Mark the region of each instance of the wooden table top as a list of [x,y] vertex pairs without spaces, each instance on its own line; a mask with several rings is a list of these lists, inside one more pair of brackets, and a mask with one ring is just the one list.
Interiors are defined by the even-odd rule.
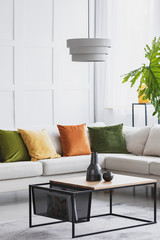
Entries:
[[156,183],[157,181],[158,180],[137,177],[122,175],[114,174],[113,180],[109,182],[103,181],[105,180],[97,181],[86,181],[86,177],[84,176],[68,178],[59,178],[59,180],[50,180],[50,183],[57,184],[55,183],[60,184],[67,185],[75,187],[80,187],[93,190],[109,189],[128,186],[145,184],[150,183]]

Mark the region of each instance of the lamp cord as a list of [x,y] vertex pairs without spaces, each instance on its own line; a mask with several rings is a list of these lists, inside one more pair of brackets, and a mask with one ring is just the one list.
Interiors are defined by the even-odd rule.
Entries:
[[90,0],[88,0],[88,38],[90,38]]
[[[96,65],[97,64],[93,63],[93,91],[94,99],[93,97],[94,111],[93,109],[94,113],[93,114],[94,122],[96,122],[97,118],[97,109],[96,98],[97,94],[96,87],[97,89],[96,82]],[[96,4],[97,4],[96,0],[92,0],[94,1],[94,23],[93,21],[94,25],[94,39],[96,36]],[[90,0],[88,0],[88,38],[90,38]]]
[[[94,39],[96,36],[96,7],[97,3],[96,0],[94,0]],[[88,38],[90,38],[90,0],[88,0]]]
[[97,6],[96,2],[97,4],[96,0],[94,0],[94,38],[96,38],[96,16],[97,18],[96,13],[96,4]]

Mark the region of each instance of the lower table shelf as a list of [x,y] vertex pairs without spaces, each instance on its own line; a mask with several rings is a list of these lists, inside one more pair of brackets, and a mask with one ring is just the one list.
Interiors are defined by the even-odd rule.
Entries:
[[34,214],[46,217],[72,222],[72,204],[74,208],[74,219],[76,223],[80,222],[89,221],[90,217],[91,194],[93,193],[86,191],[86,189],[78,188],[67,186],[60,186],[56,185],[56,186],[49,184],[42,185],[46,187],[45,188],[40,185],[32,187],[33,202],[33,206]]

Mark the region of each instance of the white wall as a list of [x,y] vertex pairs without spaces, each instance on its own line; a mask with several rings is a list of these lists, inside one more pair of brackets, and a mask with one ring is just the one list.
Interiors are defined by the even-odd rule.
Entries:
[[66,39],[70,38],[87,37],[87,0],[0,0],[0,107],[1,111],[0,124],[0,128],[5,128],[24,127],[28,128],[37,127],[50,127],[56,124],[75,124],[83,122],[91,122],[93,119],[92,83],[90,73],[89,64],[85,63],[72,63],[69,51],[66,47]]
[[[106,97],[105,107],[103,116],[103,120],[107,124],[111,124],[123,122],[126,125],[132,125],[132,103],[138,102],[138,96],[137,89],[139,84],[138,83],[132,89],[129,82],[122,84],[122,75],[140,67],[144,63],[148,64],[145,54],[144,48],[147,44],[151,47],[151,43],[155,36],[158,38],[160,35],[160,0],[114,0],[108,0],[108,13],[106,10],[106,15],[108,15],[108,34],[112,41],[112,45],[110,53],[108,57],[108,63],[107,67],[108,75],[106,87],[105,91]],[[135,106],[135,126],[144,126],[144,106]],[[157,117],[152,117],[153,110],[153,106],[149,105],[148,108],[148,124],[151,125],[158,122]]]

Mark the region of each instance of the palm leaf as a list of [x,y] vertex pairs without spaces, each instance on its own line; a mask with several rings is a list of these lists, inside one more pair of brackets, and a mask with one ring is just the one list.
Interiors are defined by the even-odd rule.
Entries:
[[[149,61],[149,66],[146,66],[145,64],[141,67],[128,73],[124,75],[123,76],[123,83],[129,81],[130,81],[131,85],[132,88],[138,79],[140,82],[137,91],[139,90],[139,96],[140,96],[145,93],[145,99],[149,98],[154,107],[154,111],[153,114],[154,116],[157,112],[158,114],[158,118],[160,118],[160,39],[159,37],[157,41],[155,37],[152,42],[152,44],[151,49],[147,44],[145,49],[144,47],[145,52],[145,56]],[[147,88],[140,90],[142,84],[146,84]]]

